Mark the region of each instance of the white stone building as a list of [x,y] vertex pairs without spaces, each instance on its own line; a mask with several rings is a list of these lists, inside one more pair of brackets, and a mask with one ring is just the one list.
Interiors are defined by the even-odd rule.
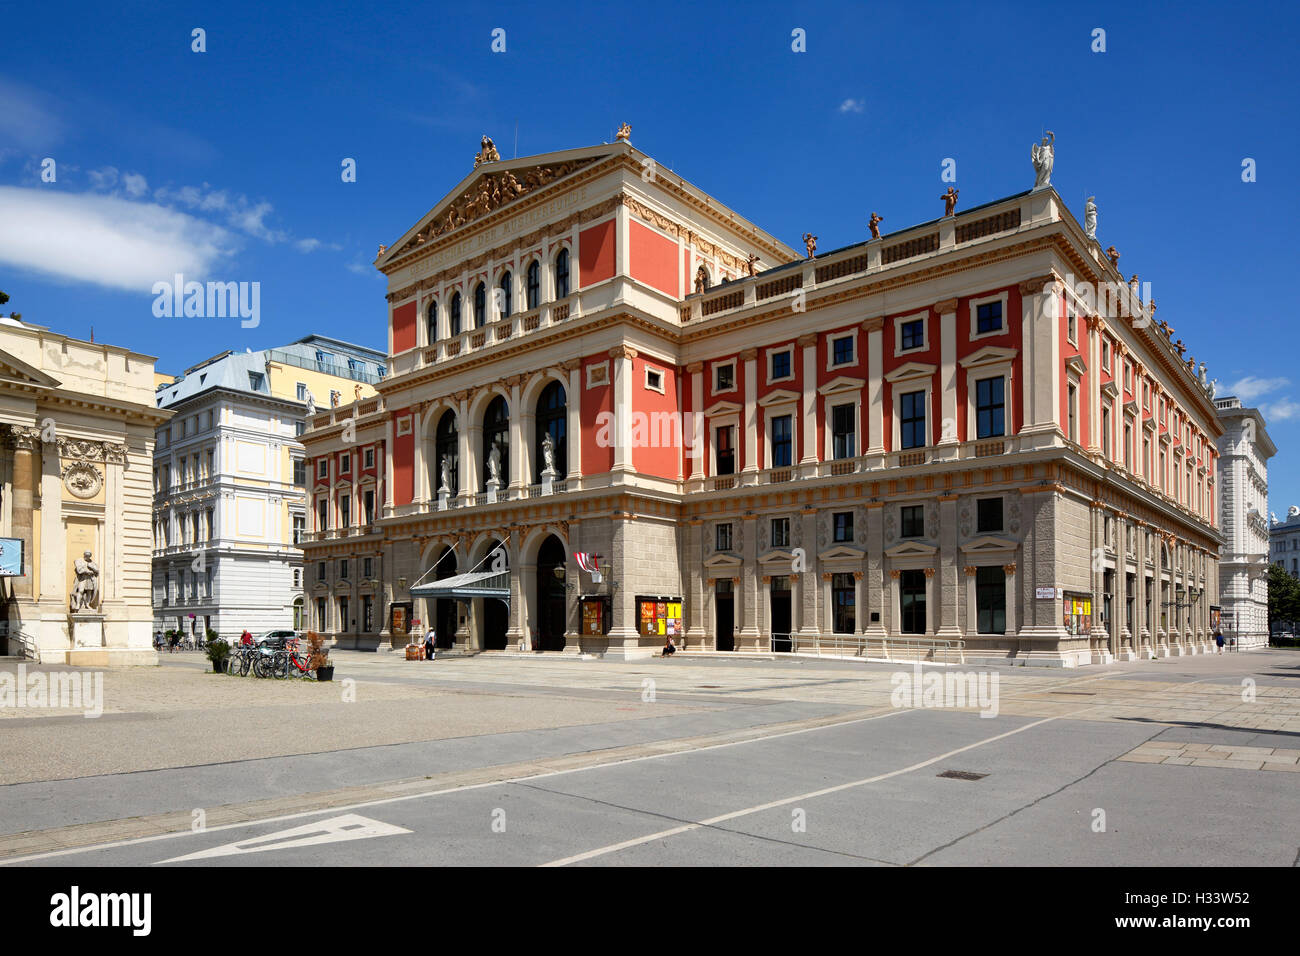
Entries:
[[1268,612],[1267,559],[1269,548],[1267,462],[1277,451],[1266,430],[1264,418],[1258,409],[1244,407],[1238,398],[1228,396],[1215,400],[1217,414],[1225,432],[1216,440],[1220,456],[1218,473],[1222,506],[1222,532],[1226,539],[1220,554],[1219,574],[1224,637],[1235,638],[1243,650],[1268,644]]
[[1291,505],[1284,520],[1276,520],[1271,515],[1269,534],[1270,553],[1269,558],[1270,562],[1281,567],[1294,577],[1300,577],[1300,507]]
[[305,469],[301,436],[310,402],[329,406],[375,394],[373,386],[386,373],[384,353],[314,334],[282,348],[250,352],[225,352],[187,370],[183,376],[157,387],[156,404],[176,413],[169,424],[158,429],[154,463],[153,627],[203,636],[210,628],[229,640],[247,629],[252,632],[301,626],[303,597],[301,536],[306,527]]

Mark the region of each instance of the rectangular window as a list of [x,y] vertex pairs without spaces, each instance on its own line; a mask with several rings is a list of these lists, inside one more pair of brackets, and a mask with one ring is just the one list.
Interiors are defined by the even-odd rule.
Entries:
[[328,460],[324,458],[318,459],[317,472],[318,478],[323,479],[328,477]]
[[349,563],[348,559],[340,559],[339,564],[339,580],[347,580],[349,577]]
[[375,492],[372,490],[366,490],[363,495],[363,513],[362,515],[363,523],[368,525],[373,523],[376,519],[375,508]]
[[924,391],[908,392],[900,396],[900,444],[902,449],[923,447],[927,444],[925,400],[926,395]]
[[832,342],[832,365],[852,364],[854,360],[854,340],[852,336],[836,337]]
[[999,498],[977,499],[977,511],[976,532],[981,534],[999,532],[1003,530],[1003,499]]
[[723,426],[716,429],[715,434],[716,463],[718,475],[730,475],[735,473],[735,451],[733,445],[734,426]]
[[850,634],[856,630],[856,583],[852,573],[834,573],[832,579],[833,633]]
[[901,347],[903,351],[922,348],[924,344],[924,320],[914,320],[902,324],[901,331]]
[[350,510],[351,500],[350,495],[341,495],[339,501],[340,526],[346,528],[351,526],[351,514]]
[[1067,335],[1068,341],[1072,344],[1077,344],[1077,315],[1071,306],[1067,314]]
[[914,506],[901,506],[900,511],[900,538],[919,538],[924,537],[924,523],[923,506],[916,505]]
[[318,563],[317,581],[325,581],[326,577],[326,563],[322,561]]
[[350,629],[349,624],[349,603],[346,597],[338,597],[339,621],[339,631],[346,632]]
[[729,364],[715,366],[715,391],[722,391],[729,390],[735,387],[735,369],[734,364],[728,363]]
[[1111,369],[1111,353],[1109,341],[1103,341],[1102,346],[1102,366],[1103,370],[1109,373]]
[[1001,331],[1003,327],[1003,319],[1002,302],[998,301],[977,305],[977,334],[984,334]]
[[293,588],[300,588],[302,581],[302,573],[301,569],[295,568],[293,571]]
[[292,519],[293,539],[294,546],[301,545],[306,528],[305,523],[305,516],[301,515],[294,515]]
[[791,377],[791,351],[784,351],[771,353],[771,379],[775,380]]
[[1005,412],[1004,395],[1005,379],[1001,377],[977,380],[976,388],[977,438],[982,439],[1004,436],[1005,432]]
[[363,578],[368,580],[373,577],[373,559],[368,557],[363,559]]
[[1131,425],[1126,424],[1124,430],[1124,466],[1127,470],[1132,471],[1132,429]]
[[720,551],[730,551],[732,547],[732,537],[731,533],[732,527],[730,523],[723,523],[715,526],[715,550]]
[[784,415],[773,417],[771,425],[772,455],[772,467],[789,467],[792,462],[792,416]]
[[368,633],[372,630],[373,624],[373,598],[368,595],[362,596],[363,612],[363,622],[362,629],[364,633]]
[[263,373],[253,372],[248,372],[250,390],[257,392],[262,390],[264,379]]
[[364,468],[371,469],[375,467],[375,451],[373,448],[369,448],[364,451]]
[[1111,413],[1109,407],[1103,407],[1102,412],[1102,442],[1103,454],[1107,461],[1111,460],[1112,441],[1111,440]]
[[771,546],[774,548],[785,548],[789,547],[789,518],[775,518],[771,520]]
[[844,459],[856,457],[856,406],[851,404],[832,406],[832,458],[837,459]]
[[339,467],[340,474],[350,474],[350,454],[344,454],[340,456],[340,469]]
[[295,420],[295,437],[301,437],[306,431],[306,424],[304,420]]
[[853,512],[838,512],[833,514],[833,541],[839,543],[847,543],[853,541]]
[[307,397],[307,384],[300,382],[296,383],[296,399],[301,402],[305,402]]
[[302,487],[307,484],[305,459],[293,459],[293,483],[297,486]]
[[323,497],[317,500],[317,531],[323,531],[328,529],[328,500]]
[[1003,568],[996,567],[980,567],[976,569],[976,586],[977,632],[981,634],[1003,634],[1006,630],[1006,575]]

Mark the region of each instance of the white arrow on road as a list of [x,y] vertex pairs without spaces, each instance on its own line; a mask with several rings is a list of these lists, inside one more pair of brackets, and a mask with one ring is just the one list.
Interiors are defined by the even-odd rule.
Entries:
[[255,838],[221,846],[162,861],[159,863],[170,863],[324,844],[412,833],[407,829],[354,814],[348,814]]

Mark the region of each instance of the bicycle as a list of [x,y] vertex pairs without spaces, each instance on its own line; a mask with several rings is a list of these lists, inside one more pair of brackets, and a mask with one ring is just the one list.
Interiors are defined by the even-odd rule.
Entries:
[[311,664],[311,656],[300,652],[297,640],[290,642],[287,648],[277,654],[277,668],[275,676],[281,679],[292,676],[310,680],[316,680],[315,668]]

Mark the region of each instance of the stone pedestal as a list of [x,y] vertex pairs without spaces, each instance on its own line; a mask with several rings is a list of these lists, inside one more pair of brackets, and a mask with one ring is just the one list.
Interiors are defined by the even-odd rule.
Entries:
[[438,489],[437,502],[437,509],[440,511],[448,510],[449,490],[445,488]]
[[500,484],[498,479],[492,478],[487,481],[486,485],[487,503],[496,503],[498,500],[498,491]]

